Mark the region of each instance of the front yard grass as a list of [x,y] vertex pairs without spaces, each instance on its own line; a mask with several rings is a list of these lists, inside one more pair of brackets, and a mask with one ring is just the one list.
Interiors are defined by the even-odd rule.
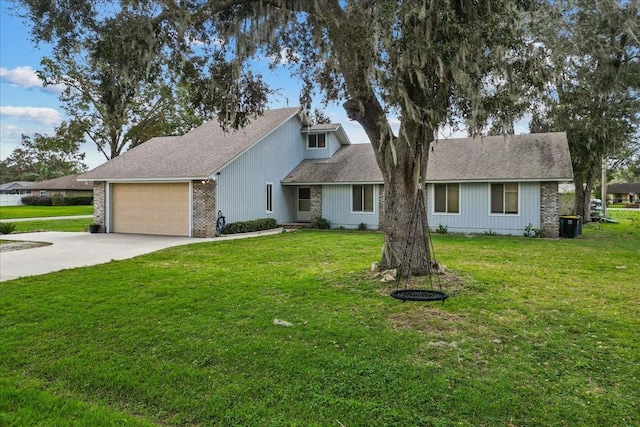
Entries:
[[[383,235],[371,232],[306,231],[242,240],[202,243],[173,248],[138,258],[0,283],[0,426],[46,425],[395,426],[477,426],[591,425],[626,426],[640,424],[640,294],[639,290],[640,228],[627,220],[620,224],[588,224],[579,238],[554,240],[485,236],[433,235],[436,255],[454,273],[442,285],[451,295],[445,304],[403,303],[388,296],[393,287],[368,278],[368,266],[379,257]],[[274,325],[274,318],[292,322],[292,327]]]
[[36,218],[45,217],[65,216],[84,215],[93,215],[93,206],[2,206],[0,209],[0,219]]
[[87,231],[89,224],[93,223],[93,218],[79,218],[77,219],[51,220],[39,220],[14,222],[16,228],[14,233],[22,233],[44,231],[59,231],[78,232]]

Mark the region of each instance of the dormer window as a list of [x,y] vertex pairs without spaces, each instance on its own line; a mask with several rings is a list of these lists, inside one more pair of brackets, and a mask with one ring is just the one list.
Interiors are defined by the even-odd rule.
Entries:
[[322,133],[318,134],[308,134],[308,149],[322,149],[326,148],[326,134]]

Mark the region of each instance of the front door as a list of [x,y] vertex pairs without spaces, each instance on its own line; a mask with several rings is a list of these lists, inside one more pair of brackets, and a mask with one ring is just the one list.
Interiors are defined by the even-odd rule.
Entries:
[[311,218],[311,192],[309,187],[298,187],[298,200],[297,221],[302,222],[310,222]]

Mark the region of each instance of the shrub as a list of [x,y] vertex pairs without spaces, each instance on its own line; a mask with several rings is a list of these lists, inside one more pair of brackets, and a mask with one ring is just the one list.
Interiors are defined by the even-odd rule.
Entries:
[[58,193],[56,193],[51,197],[52,205],[53,206],[64,206],[65,204],[65,198],[62,194]]
[[272,218],[262,218],[260,219],[252,220],[232,223],[227,225],[224,230],[224,234],[231,234],[251,232],[266,230],[272,229],[277,227],[277,221]]
[[437,230],[436,228],[436,233],[443,234],[447,234],[448,232],[448,227],[445,225],[439,224]]
[[93,205],[93,197],[91,196],[74,196],[72,197],[65,197],[64,199],[65,205],[69,206],[86,205]]
[[22,203],[26,205],[45,206],[51,206],[52,204],[52,198],[47,196],[43,197],[33,196],[26,196],[22,198]]
[[0,224],[0,234],[9,234],[16,230],[16,226],[14,223],[8,222],[3,222],[1,223]]
[[315,228],[320,229],[329,229],[331,228],[331,224],[329,220],[321,217],[316,220]]
[[361,230],[367,230],[367,224],[365,223],[361,223],[358,225],[358,229]]

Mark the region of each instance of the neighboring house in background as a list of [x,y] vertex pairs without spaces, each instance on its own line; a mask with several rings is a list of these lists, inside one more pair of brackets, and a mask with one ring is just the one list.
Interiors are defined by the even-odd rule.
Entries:
[[26,185],[31,184],[31,182],[25,181],[14,181],[3,184],[0,184],[0,206],[15,206],[22,205],[22,197],[26,196],[31,195],[31,190],[27,190],[23,188]]
[[70,175],[43,181],[30,183],[22,188],[31,191],[31,196],[42,197],[51,197],[55,194],[60,194],[66,197],[93,196],[93,189],[90,183],[77,181],[78,175]]
[[[79,181],[94,181],[94,221],[107,232],[162,234],[202,237],[215,236],[216,213],[221,210],[228,223],[268,217],[276,219],[278,223],[307,222],[313,223],[321,217],[328,219],[334,227],[356,228],[363,223],[370,229],[379,229],[382,216],[383,180],[370,144],[351,144],[340,124],[311,125],[308,117],[296,107],[268,111],[241,130],[224,132],[215,119],[181,136],[154,138],[79,177]],[[549,235],[558,235],[558,182],[572,179],[565,134],[540,134],[523,140],[519,137],[484,138],[466,146],[467,151],[452,158],[443,153],[447,143],[455,150],[457,139],[435,142],[428,168],[438,169],[437,162],[450,161],[442,177],[430,174],[428,214],[431,225],[444,224],[452,231],[479,232],[490,230],[501,233],[521,235],[529,223],[541,228]],[[480,169],[474,174],[462,167],[460,179],[450,179],[448,173],[462,164]],[[507,176],[488,172],[499,158],[498,169],[511,171]],[[471,160],[475,155],[493,161],[486,164]],[[497,207],[499,199],[501,212],[492,212],[490,206]],[[480,156],[491,147],[491,156]],[[457,207],[453,193],[458,186]],[[516,173],[521,167],[524,173],[520,178]],[[528,149],[521,148],[522,144],[533,145]]]
[[0,194],[21,194],[26,195],[31,193],[31,190],[24,189],[24,185],[25,186],[33,183],[32,182],[26,181],[14,181],[3,184],[0,184]]
[[636,203],[640,202],[640,183],[617,183],[613,184],[608,184],[606,192],[606,197],[607,203]]

